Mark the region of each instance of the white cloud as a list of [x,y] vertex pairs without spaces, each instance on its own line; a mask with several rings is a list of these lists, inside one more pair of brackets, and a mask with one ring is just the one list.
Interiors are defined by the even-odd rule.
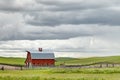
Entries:
[[[1,50],[4,54],[1,53],[0,55],[3,56],[9,55],[11,52],[12,56],[17,56],[26,57],[26,52],[24,51],[33,49],[35,50],[39,48],[40,47],[42,47],[44,49],[51,49],[56,52],[55,53],[56,57],[83,57],[98,56],[119,55],[119,47],[120,49],[119,45],[114,43],[115,42],[110,42],[109,40],[105,40],[101,38],[102,39],[95,37],[77,37],[79,38],[74,38],[63,40],[31,40],[33,41],[28,40],[24,40],[10,41],[5,41],[1,42],[0,48]],[[92,40],[92,45],[91,43]]]

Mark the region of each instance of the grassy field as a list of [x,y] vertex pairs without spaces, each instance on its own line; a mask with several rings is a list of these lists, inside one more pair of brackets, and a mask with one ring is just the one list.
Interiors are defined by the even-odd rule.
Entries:
[[[0,80],[120,80],[120,69],[119,67],[113,68],[88,68],[84,69],[80,68],[61,68],[57,67],[59,68],[40,68],[36,69],[20,70],[3,70],[5,71],[0,70]],[[56,65],[58,65],[62,63],[69,64],[90,64],[100,62],[107,62],[120,63],[120,56],[112,56],[110,57],[100,57],[84,58],[56,58]],[[0,57],[0,63],[11,64],[24,65],[25,58],[8,58]]]
[[98,57],[84,58],[57,58],[56,60],[57,62],[56,63],[57,65],[61,63],[64,63],[65,61],[65,64],[89,64],[101,62],[109,62],[116,63],[120,63],[120,56],[112,56],[108,57]]
[[9,64],[22,65],[24,65],[25,58],[19,58],[7,57],[0,57],[0,63]]
[[[107,62],[120,63],[120,56],[112,56],[108,57],[98,57],[84,58],[66,58],[68,57],[64,58],[63,57],[61,58],[56,58],[56,65],[59,65],[63,63],[68,64],[90,64],[100,62]],[[0,58],[0,63],[13,64],[24,65],[25,58],[15,58],[7,57],[9,58],[1,57]]]
[[120,68],[109,68],[93,69],[72,69],[68,68],[70,69],[58,68],[42,68],[40,69],[24,70],[10,70],[0,71],[0,80],[120,80],[119,75],[120,77]]

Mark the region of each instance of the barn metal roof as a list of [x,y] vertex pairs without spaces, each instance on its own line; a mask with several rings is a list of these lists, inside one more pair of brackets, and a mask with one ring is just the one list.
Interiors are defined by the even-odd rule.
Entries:
[[54,53],[44,53],[40,52],[42,53],[31,53],[31,58],[34,59],[55,59]]

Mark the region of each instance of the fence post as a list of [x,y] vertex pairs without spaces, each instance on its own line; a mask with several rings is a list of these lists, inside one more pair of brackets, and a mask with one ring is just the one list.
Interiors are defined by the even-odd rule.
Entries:
[[109,67],[108,63],[106,63],[106,67]]
[[102,68],[102,64],[100,64],[100,68]]
[[5,71],[4,70],[4,67],[2,66],[1,70]]
[[21,70],[23,70],[22,66],[21,65]]
[[112,67],[114,67],[114,64],[112,64]]

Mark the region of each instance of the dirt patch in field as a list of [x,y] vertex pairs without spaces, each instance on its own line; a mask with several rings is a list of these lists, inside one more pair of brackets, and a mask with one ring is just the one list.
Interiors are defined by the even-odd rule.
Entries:
[[21,70],[25,67],[21,66],[17,66],[11,65],[13,66],[9,65],[0,64],[0,70]]

